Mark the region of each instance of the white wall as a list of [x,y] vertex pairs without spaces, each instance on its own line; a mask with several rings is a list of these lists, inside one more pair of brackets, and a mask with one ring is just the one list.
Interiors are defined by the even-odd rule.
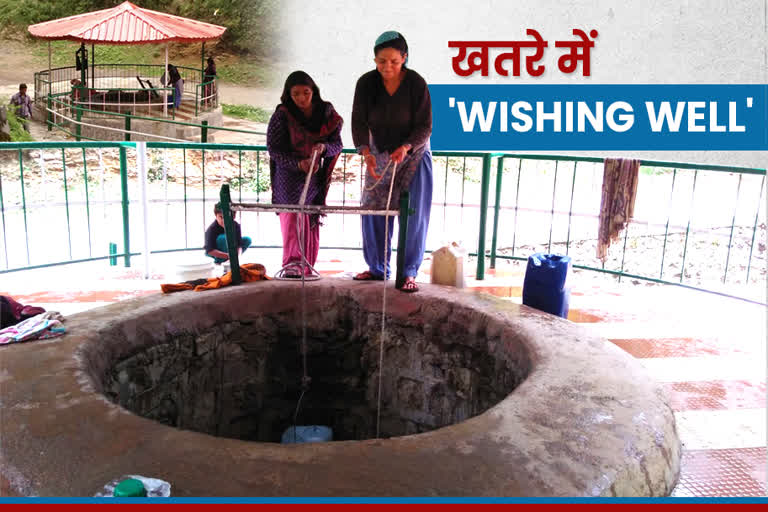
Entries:
[[[385,30],[398,30],[404,34],[410,47],[409,65],[431,83],[652,84],[745,84],[768,83],[768,0],[633,0],[620,2],[605,0],[511,0],[439,1],[397,0],[375,1],[327,0],[316,2],[288,0],[281,10],[283,18],[279,22],[285,29],[283,61],[292,69],[303,69],[316,79],[324,98],[332,102],[347,122],[350,118],[354,86],[358,76],[374,68],[372,48],[376,37]],[[496,76],[461,78],[452,71],[451,58],[457,51],[447,47],[448,40],[524,40],[526,28],[535,28],[550,45],[542,61],[548,68],[541,77],[533,78],[525,75],[518,78]],[[562,51],[553,51],[555,40],[573,40],[572,28],[596,29],[600,32],[591,56],[592,77],[582,77],[580,70],[567,76],[557,69],[556,61]],[[647,151],[616,153],[621,156],[663,160],[765,167],[768,163],[766,152]],[[352,146],[348,123],[343,135],[345,146]],[[608,157],[602,152],[580,153]]]

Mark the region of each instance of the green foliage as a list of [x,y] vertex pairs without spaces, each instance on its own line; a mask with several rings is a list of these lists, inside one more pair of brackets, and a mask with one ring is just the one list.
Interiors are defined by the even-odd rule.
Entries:
[[[277,45],[277,32],[273,19],[277,14],[278,0],[142,0],[138,3],[141,7],[191,18],[201,21],[228,27],[221,39],[224,46],[241,52],[259,55],[270,55]],[[117,6],[123,0],[0,0],[0,34],[5,35],[25,33],[28,25],[50,20]],[[146,46],[132,47],[146,54]],[[120,46],[111,51],[119,52],[129,47]],[[71,54],[67,59],[72,60]]]
[[[482,161],[477,158],[470,158],[452,157],[448,159],[448,170],[453,174],[463,176],[463,180],[472,183],[480,183],[482,175]],[[442,158],[439,164],[436,162],[432,165],[439,166],[441,170],[445,170],[445,162]]]
[[268,123],[271,114],[265,110],[258,107],[254,107],[249,105],[237,104],[222,104],[222,113],[225,115],[249,120],[262,123]]
[[[250,53],[269,55],[277,46],[277,30],[274,22],[276,17],[279,5],[278,0],[175,0],[171,4],[179,15],[227,27],[227,31],[222,35],[222,40],[226,45]],[[167,10],[171,10],[168,5]]]
[[233,190],[233,193],[241,187],[245,190],[259,193],[268,192],[271,188],[271,182],[268,162],[262,160],[257,166],[257,161],[249,157],[244,157],[242,163],[243,167],[242,178],[237,176],[230,179],[230,185]]
[[19,120],[10,107],[7,111],[7,117],[10,128],[11,142],[31,142],[35,139],[23,128],[22,121]]
[[225,60],[217,59],[217,75],[219,80],[232,83],[248,85],[266,84],[267,85],[272,84],[276,78],[267,64],[256,62],[250,62],[243,59],[235,60],[230,58]]
[[640,173],[644,175],[650,175],[648,176],[657,175],[662,175],[668,173],[669,169],[660,168],[654,167],[640,166]]

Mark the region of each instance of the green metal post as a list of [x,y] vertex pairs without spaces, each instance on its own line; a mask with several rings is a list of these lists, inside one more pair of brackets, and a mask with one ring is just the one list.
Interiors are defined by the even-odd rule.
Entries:
[[241,282],[241,276],[239,270],[239,262],[238,247],[236,242],[234,222],[231,210],[231,200],[229,186],[228,184],[223,184],[220,193],[221,207],[225,225],[225,231],[230,264],[230,268],[232,275],[232,285],[239,285]]
[[238,150],[238,192],[239,202],[242,202],[242,150]]
[[[625,227],[624,232],[625,230],[625,235],[622,253],[621,266],[620,272],[623,273],[624,269],[626,249],[628,234],[630,227],[630,221],[628,220]],[[618,282],[621,283],[621,275],[619,275]]]
[[570,236],[572,216],[573,204],[574,195],[575,187],[576,171],[576,167],[578,162],[574,162],[573,174],[572,179],[572,186],[570,202],[569,209],[569,217],[567,234],[566,247],[566,255],[569,254],[569,250]]
[[547,253],[551,253],[552,234],[553,230],[554,218],[554,210],[556,195],[556,188],[558,169],[558,165],[559,161],[555,160],[555,168],[553,186],[553,192],[551,210],[550,230],[549,235],[549,239],[548,244]]
[[673,206],[674,190],[676,175],[676,168],[673,171],[672,181],[669,204],[668,209],[668,215],[665,227],[664,241],[663,246],[661,262],[660,274],[659,279],[663,279],[664,262],[669,229],[670,220],[672,208]]
[[71,231],[70,214],[69,210],[68,197],[68,187],[66,169],[66,155],[65,150],[66,149],[62,148],[62,166],[64,186],[65,198],[65,209],[67,222],[68,236],[68,242],[69,254],[71,260],[72,258],[72,252]]
[[131,117],[126,115],[125,120],[125,133],[124,137],[125,141],[130,141],[131,139]]
[[446,162],[445,169],[444,194],[443,196],[444,198],[443,211],[443,226],[444,230],[446,229],[447,211],[447,186],[448,182],[449,162],[449,157],[445,156],[445,161]]
[[[755,217],[755,221],[753,227],[753,232],[752,239],[750,245],[750,249],[745,283],[749,284],[749,277],[750,271],[755,238],[757,225],[759,217],[759,213],[762,202],[762,195],[765,183],[765,175],[764,175],[761,182],[760,192],[758,198],[758,205]],[[1,203],[1,196],[0,201]]]
[[116,266],[117,264],[117,257],[115,256],[117,253],[117,244],[109,242],[109,247],[109,262],[110,266]]
[[32,264],[31,263],[30,259],[29,246],[28,227],[27,216],[26,203],[25,192],[23,168],[23,154],[21,149],[19,149],[18,154],[20,169],[20,181],[22,197],[22,208],[24,221],[25,235],[25,239],[28,265]]
[[5,265],[7,269],[9,267],[8,256],[8,247],[6,233],[6,224],[4,203],[2,189],[2,173],[0,173],[0,215],[2,219],[4,249],[5,255]]
[[260,203],[260,187],[261,189],[260,182],[260,151],[257,151],[257,163],[256,161],[257,169],[257,185],[256,189],[257,193],[257,203]]
[[693,214],[695,194],[695,190],[696,182],[698,174],[698,169],[694,173],[694,175],[689,216],[685,236],[684,247],[683,251],[681,269],[680,279],[680,283],[682,283],[684,278],[685,272],[685,265],[689,235],[690,232],[691,218]]
[[734,205],[732,225],[729,238],[727,255],[723,278],[723,283],[726,283],[727,274],[729,262],[732,245],[733,235],[735,226],[735,222],[738,206],[739,197],[741,184],[743,175],[739,174],[739,178],[737,188],[735,201]]
[[523,159],[520,157],[519,162],[517,181],[515,203],[515,209],[513,225],[513,235],[512,256],[514,257],[515,253],[516,237],[516,230],[518,213],[519,205],[519,196],[520,184],[522,165]]
[[201,172],[202,178],[201,183],[202,181],[202,208],[203,228],[204,230],[206,225],[205,212],[205,204],[206,200],[205,187],[206,178],[205,177],[205,151],[204,148],[201,152]]
[[491,155],[487,153],[483,155],[483,163],[481,187],[480,214],[479,236],[477,256],[478,260],[477,263],[476,280],[483,280],[485,272],[485,248],[486,228],[488,201],[491,163]]
[[496,187],[495,202],[493,227],[490,268],[495,269],[496,260],[497,240],[498,225],[500,208],[500,204],[502,180],[503,169],[504,161],[503,157],[499,157],[497,165]]
[[81,127],[82,109],[77,107],[75,107],[76,111],[76,141],[81,141]]
[[187,195],[187,173],[186,150],[184,147],[183,152],[183,175],[184,205],[184,213],[185,241],[185,248],[188,248],[188,224]]
[[123,227],[124,249],[124,263],[125,267],[130,267],[130,241],[129,218],[128,180],[127,171],[127,156],[125,147],[119,147],[120,161],[121,190],[122,208]]
[[207,143],[208,129],[208,123],[205,119],[200,123],[202,124],[201,131],[201,142],[203,143]]
[[82,148],[83,162],[84,179],[86,200],[86,207],[87,223],[89,246],[89,257],[92,257],[92,248],[91,229],[90,216],[89,193],[88,182],[87,167],[86,152],[85,148]]
[[[49,87],[49,93],[47,99],[47,110],[48,108],[47,117],[47,127],[48,131],[52,131],[53,126],[52,99],[50,92],[50,84]],[[49,79],[50,81],[50,77],[49,75]]]
[[400,196],[399,209],[398,230],[397,263],[395,285],[397,289],[401,289],[405,282],[405,258],[407,238],[408,218],[410,214],[409,195],[409,191],[403,191]]

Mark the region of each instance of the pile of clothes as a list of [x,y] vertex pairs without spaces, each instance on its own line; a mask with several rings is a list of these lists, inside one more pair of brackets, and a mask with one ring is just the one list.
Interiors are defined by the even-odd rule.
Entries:
[[[226,273],[220,278],[199,279],[175,284],[161,284],[161,289],[164,294],[188,290],[202,291],[221,288],[232,284],[232,271]],[[239,267],[242,282],[252,282],[272,279],[267,276],[265,267],[261,264],[255,263],[247,263]]]
[[66,331],[62,324],[64,317],[55,311],[47,312],[42,307],[28,306],[21,304],[10,297],[0,295],[0,345],[33,340],[52,338],[63,335]]

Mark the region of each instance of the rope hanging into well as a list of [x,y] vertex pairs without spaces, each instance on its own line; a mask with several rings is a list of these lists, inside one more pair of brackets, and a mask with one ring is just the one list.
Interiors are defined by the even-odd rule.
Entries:
[[[384,265],[383,293],[382,298],[381,333],[380,339],[379,362],[379,374],[378,385],[377,408],[376,433],[376,438],[380,437],[381,396],[383,369],[383,359],[385,335],[386,302],[387,282],[387,261],[389,238],[389,227],[388,223],[391,198],[397,169],[397,164],[391,161],[393,166],[393,170],[388,195],[386,209],[387,213],[385,216],[385,238],[383,259]],[[389,164],[388,163],[381,175],[383,177]],[[379,184],[377,182],[372,188]]]

